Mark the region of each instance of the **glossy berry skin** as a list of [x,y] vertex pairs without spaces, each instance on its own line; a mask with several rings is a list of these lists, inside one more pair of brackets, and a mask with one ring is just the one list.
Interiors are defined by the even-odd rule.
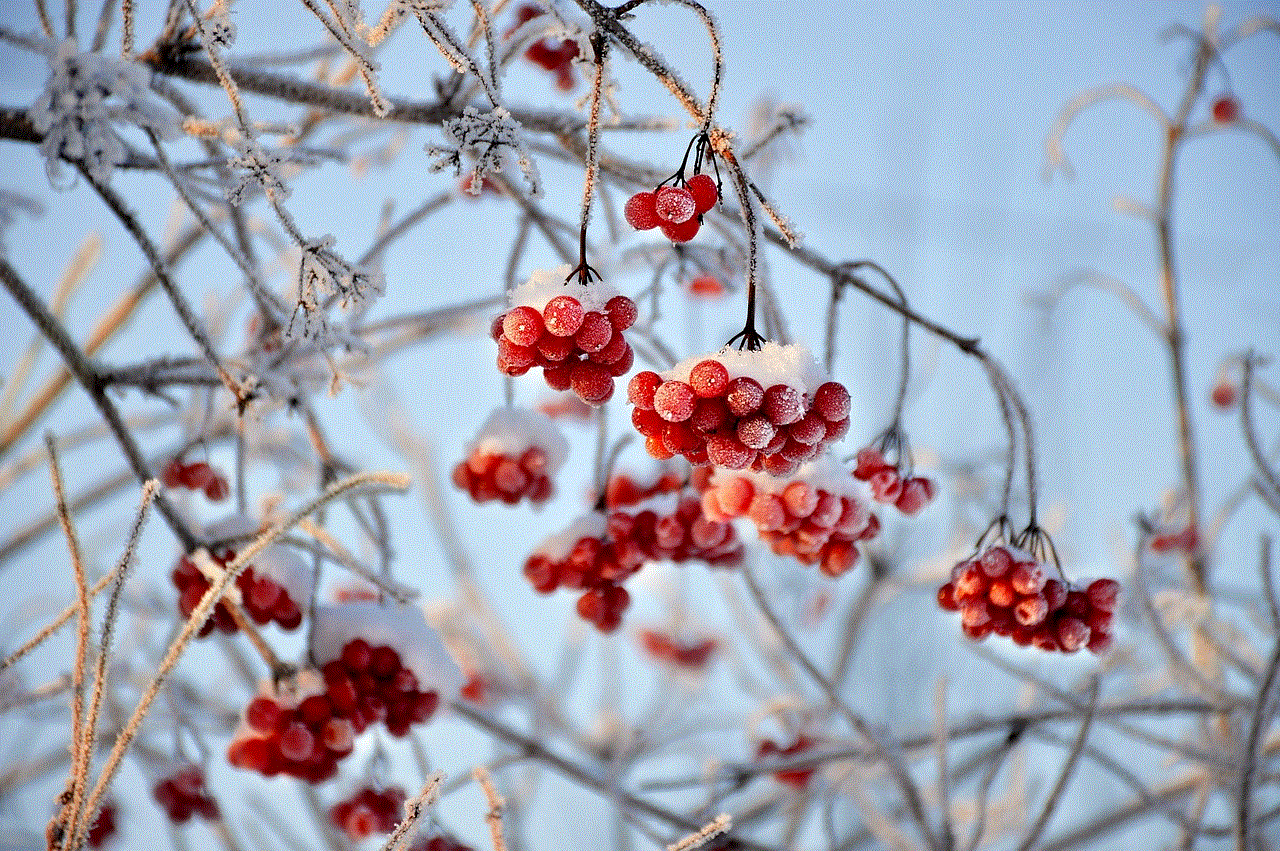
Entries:
[[694,175],[687,180],[685,186],[695,201],[695,214],[701,215],[709,211],[719,201],[719,193],[714,179],[708,174],[701,173]]
[[649,230],[658,226],[661,222],[658,216],[656,206],[656,192],[642,191],[632,196],[624,206],[624,219],[636,230]]

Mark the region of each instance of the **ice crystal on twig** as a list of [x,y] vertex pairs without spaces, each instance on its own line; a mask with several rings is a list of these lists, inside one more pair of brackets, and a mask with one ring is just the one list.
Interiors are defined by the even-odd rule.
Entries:
[[179,127],[177,115],[151,95],[145,70],[141,65],[98,54],[80,52],[75,39],[66,39],[55,48],[50,44],[47,51],[51,72],[43,90],[27,113],[35,129],[44,136],[39,148],[46,159],[46,170],[51,182],[56,184],[61,176],[60,160],[81,163],[93,179],[103,185],[109,184],[114,168],[126,162],[126,145],[114,126],[119,124],[143,127],[162,137],[172,136]]
[[428,145],[425,151],[434,158],[430,167],[434,172],[451,167],[456,175],[461,175],[464,155],[473,162],[470,180],[476,186],[488,175],[502,173],[508,159],[514,157],[530,187],[531,195],[541,195],[540,181],[534,162],[522,145],[522,129],[519,123],[505,108],[499,107],[487,113],[469,105],[460,116],[444,122],[443,132],[451,147]]
[[[383,279],[380,273],[356,267],[331,250],[336,241],[330,234],[319,238],[307,240],[302,244],[302,255],[299,268],[297,304],[303,315],[302,336],[311,340],[326,331],[325,311],[330,298],[337,299],[343,309],[355,309],[364,305],[372,295],[380,295],[383,290]],[[295,332],[291,324],[290,331]]]
[[238,141],[235,146],[239,153],[230,159],[230,165],[240,171],[236,184],[226,190],[226,198],[233,205],[240,205],[255,187],[259,186],[276,201],[287,199],[291,193],[281,169],[291,161],[283,152],[267,150],[253,139]]

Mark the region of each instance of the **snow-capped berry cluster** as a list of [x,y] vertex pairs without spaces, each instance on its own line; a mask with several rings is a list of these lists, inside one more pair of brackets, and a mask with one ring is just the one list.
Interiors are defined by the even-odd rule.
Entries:
[[403,816],[402,808],[406,799],[406,792],[400,787],[390,787],[380,790],[364,786],[348,798],[338,802],[330,808],[330,817],[335,826],[346,833],[351,840],[357,842],[375,833],[391,833]]
[[[770,739],[765,739],[760,742],[756,751],[757,758],[780,757],[790,756],[808,750],[815,744],[813,740],[800,733],[791,744],[783,746]],[[774,773],[775,780],[798,789],[803,789],[808,783],[814,772],[813,768],[779,770]]]
[[[296,629],[302,622],[302,612],[298,602],[310,599],[311,574],[303,561],[293,551],[277,546],[267,548],[235,578],[234,587],[245,614],[259,626],[274,622],[286,631]],[[189,618],[212,583],[190,557],[182,556],[171,573],[171,578],[179,593],[179,608],[184,617]],[[224,598],[217,603],[212,614],[199,631],[198,637],[208,636],[215,628],[226,634],[235,634],[239,628]],[[210,557],[217,565],[226,566],[236,557],[232,549],[220,549]]]
[[664,560],[679,562],[698,560],[722,567],[740,563],[743,549],[730,524],[704,518],[698,496],[693,492],[661,494],[624,508],[613,509],[606,515],[595,511],[573,522],[567,529],[543,541],[526,561],[523,573],[537,591],[548,594],[559,588],[583,591],[577,603],[578,614],[604,632],[616,631],[631,598],[622,583],[649,561]]
[[539,505],[555,493],[551,478],[567,458],[568,445],[547,416],[539,412],[521,408],[501,408],[492,413],[468,448],[467,458],[455,467],[452,474],[453,483],[470,494],[477,503],[499,500],[507,504],[517,504],[522,498]]
[[719,198],[716,182],[709,174],[699,173],[692,176],[681,185],[664,185],[653,191],[642,191],[632,196],[624,206],[624,217],[635,230],[661,229],[662,233],[675,244],[691,241],[699,231],[703,215],[715,206]]
[[1041,650],[1073,653],[1085,648],[1097,654],[1105,652],[1112,644],[1112,621],[1120,586],[1114,579],[1103,578],[1091,580],[1079,586],[1046,576],[1043,567],[1031,553],[1005,544],[997,544],[956,565],[951,579],[938,590],[938,605],[947,610],[960,612],[963,630],[971,639],[980,640],[993,633],[1009,637],[1020,646],[1033,646]]
[[[570,39],[559,40],[548,37],[536,41],[525,50],[523,57],[555,75],[557,88],[565,92],[573,90],[576,82],[573,70],[573,60],[577,58],[580,50],[577,41]],[[535,4],[523,4],[518,8],[514,25],[507,33],[508,37],[526,23],[544,15],[546,10]]]
[[569,281],[570,267],[564,265],[554,270],[541,270],[510,293],[510,309],[495,318],[490,332],[498,345],[497,367],[506,375],[519,376],[536,366],[542,368],[545,382],[555,390],[572,390],[582,401],[598,407],[614,393],[614,379],[630,371],[635,355],[622,333],[635,322],[638,314],[635,302],[599,281],[583,283],[576,274]]
[[854,477],[869,484],[873,498],[879,502],[893,505],[905,515],[914,515],[932,500],[936,492],[934,481],[926,477],[905,475],[894,465],[888,464],[879,448],[865,447],[857,453]]
[[713,638],[690,640],[681,639],[657,630],[647,629],[641,632],[640,637],[641,644],[645,651],[655,658],[676,667],[691,670],[699,670],[705,667],[719,646],[719,642]]
[[187,765],[159,781],[153,788],[153,794],[155,798],[165,810],[170,820],[176,824],[185,823],[197,814],[207,820],[216,820],[220,818],[219,808],[205,787],[204,773],[201,768],[195,765]]
[[175,458],[164,467],[161,474],[161,483],[168,488],[180,488],[203,491],[206,497],[212,501],[221,501],[229,495],[229,486],[227,480],[207,462],[201,461],[185,464]]
[[830,576],[839,576],[855,566],[860,556],[856,543],[874,538],[880,528],[879,520],[867,507],[864,486],[859,485],[842,466],[827,454],[801,467],[790,477],[778,478],[762,472],[740,472],[716,470],[702,496],[702,512],[707,519],[727,521],[737,517],[747,517],[756,525],[760,538],[768,543],[774,553],[795,558],[804,564],[818,564],[822,572]]
[[442,698],[456,693],[461,674],[418,609],[410,606],[382,606],[367,601],[333,606],[317,606],[313,656],[322,668],[299,671],[290,687],[273,693],[269,685],[246,708],[243,720],[227,750],[230,764],[270,776],[285,774],[318,783],[336,774],[338,761],[353,751],[355,736],[380,721],[393,736],[405,736],[411,725],[430,720]]
[[767,343],[760,350],[724,350],[713,355],[690,358],[663,373],[643,371],[632,377],[628,389],[633,424],[646,439],[646,450],[655,458],[668,458],[679,454],[695,465],[711,464],[721,468],[763,470],[778,477],[793,474],[800,464],[817,456],[823,447],[847,433],[851,399],[843,384],[825,378],[805,346]]

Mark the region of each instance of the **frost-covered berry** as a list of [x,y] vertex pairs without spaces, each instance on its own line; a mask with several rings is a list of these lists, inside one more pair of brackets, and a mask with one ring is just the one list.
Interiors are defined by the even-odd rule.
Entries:
[[656,193],[647,191],[642,191],[632,196],[624,206],[624,217],[629,224],[637,230],[647,230],[657,227],[660,223],[656,208]]
[[679,244],[691,241],[697,234],[700,229],[700,221],[696,216],[681,222],[661,222],[659,226],[662,232],[671,242]]
[[655,209],[656,215],[660,222],[676,225],[682,224],[693,218],[696,214],[697,203],[691,192],[683,187],[665,186],[658,189],[655,194]]
[[499,500],[511,506],[526,498],[537,506],[555,494],[552,478],[567,458],[568,445],[546,414],[521,408],[499,408],[491,414],[468,447],[466,458],[454,467],[451,481],[479,503]]

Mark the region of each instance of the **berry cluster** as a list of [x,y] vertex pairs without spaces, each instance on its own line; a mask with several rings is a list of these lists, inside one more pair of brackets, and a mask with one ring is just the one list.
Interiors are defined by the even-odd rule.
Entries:
[[212,501],[221,501],[229,495],[229,485],[225,478],[206,462],[202,461],[185,464],[176,458],[167,463],[161,473],[161,482],[167,488],[180,488],[203,491],[206,497]]
[[545,382],[555,390],[572,390],[581,400],[595,407],[612,397],[615,379],[629,372],[635,355],[622,332],[637,321],[636,303],[597,281],[585,285],[575,274],[571,281],[567,264],[557,270],[536,272],[528,282],[511,291],[511,309],[495,318],[490,331],[498,346],[497,366],[505,375],[518,376],[537,366],[542,368]]
[[723,470],[716,471],[702,497],[702,513],[709,519],[726,521],[738,517],[747,517],[755,524],[760,536],[775,553],[795,558],[804,564],[818,564],[822,572],[830,576],[839,576],[855,566],[859,558],[856,542],[870,540],[880,531],[879,520],[868,508],[860,493],[862,489],[836,461],[825,455],[803,466],[789,478],[777,478],[764,473],[740,473]]
[[[301,609],[284,586],[265,572],[258,573],[253,566],[248,566],[235,578],[234,587],[238,590],[244,611],[259,626],[275,621],[283,630],[295,630],[302,621]],[[182,556],[170,576],[179,593],[179,608],[184,617],[190,617],[211,584],[210,579],[204,575],[190,558]],[[219,600],[212,614],[199,631],[198,637],[206,637],[216,628],[225,634],[235,634],[239,628],[225,600]],[[234,550],[224,549],[213,555],[213,560],[224,567],[235,558]]]
[[624,218],[635,230],[661,229],[662,233],[675,244],[691,241],[699,231],[703,215],[717,203],[719,194],[715,180],[707,173],[693,175],[681,185],[660,186],[654,191],[642,191],[632,196],[624,206]]
[[[805,735],[799,734],[793,743],[784,747],[769,739],[763,739],[757,747],[756,758],[779,757],[790,756],[808,750],[816,743]],[[803,789],[808,783],[814,771],[813,767],[802,769],[778,770],[774,775],[779,782],[789,785],[797,789]]]
[[185,823],[197,814],[207,820],[218,820],[220,816],[219,808],[206,789],[203,772],[197,765],[188,765],[158,782],[153,788],[154,797],[166,811],[169,819],[176,824]]
[[314,783],[336,775],[338,761],[351,752],[355,737],[376,722],[383,722],[392,736],[405,736],[412,724],[428,721],[439,704],[439,695],[433,690],[420,691],[418,677],[401,663],[400,653],[388,645],[371,646],[360,638],[344,645],[338,658],[323,664],[319,675],[310,670],[299,675],[297,687],[286,695],[256,697],[246,708],[244,722],[228,749],[228,760],[234,766],[254,770],[268,776],[284,773]]
[[905,475],[895,466],[888,463],[879,449],[866,446],[857,453],[854,477],[869,484],[874,499],[881,503],[894,505],[903,514],[914,515],[932,500],[936,491],[934,481],[925,477]]
[[375,833],[391,833],[402,818],[402,809],[407,796],[404,790],[394,786],[379,791],[365,786],[350,797],[333,805],[330,810],[330,816],[335,826],[344,831],[351,840],[357,842]]
[[86,834],[86,845],[91,848],[100,848],[112,837],[116,834],[118,827],[116,822],[117,808],[114,803],[108,802],[101,807]]
[[634,375],[628,386],[628,400],[633,406],[632,423],[646,439],[646,450],[655,458],[668,458],[679,454],[695,465],[710,464],[731,470],[762,470],[774,476],[790,476],[803,463],[817,456],[823,447],[846,434],[851,401],[848,391],[838,382],[826,380],[806,348],[767,343],[758,351],[723,350],[715,355],[691,358],[662,374],[647,370]]
[[[565,92],[573,90],[576,82],[572,64],[579,54],[579,44],[573,39],[556,40],[549,38],[544,38],[529,46],[524,53],[525,58],[555,75],[557,88]],[[515,25],[507,32],[508,37],[524,24],[545,14],[544,9],[536,4],[523,4],[517,9]]]
[[693,492],[661,494],[625,508],[615,508],[607,513],[594,512],[574,522],[565,530],[541,543],[524,565],[524,575],[539,593],[550,593],[559,588],[582,591],[577,603],[578,614],[604,632],[616,631],[631,598],[622,583],[649,561],[664,560],[681,563],[698,559],[717,566],[735,565],[742,560],[742,547],[729,523],[706,519],[702,514],[699,497]]
[[1005,544],[997,544],[956,565],[951,580],[938,589],[938,602],[943,609],[960,612],[964,631],[971,639],[980,640],[993,633],[1008,637],[1021,646],[1033,646],[1041,650],[1073,653],[1085,648],[1097,654],[1105,652],[1112,644],[1112,621],[1120,586],[1115,580],[1107,578],[1095,579],[1081,586],[1046,577],[1043,567],[1031,553]]
[[641,632],[640,639],[643,649],[655,658],[679,668],[699,670],[705,667],[719,646],[719,642],[713,638],[706,638],[699,640],[684,640],[656,630],[649,629]]
[[568,444],[543,413],[519,408],[502,408],[491,414],[469,447],[467,458],[455,467],[452,474],[452,482],[479,503],[498,500],[510,505],[526,498],[534,504],[542,504],[554,494],[551,478],[567,458]]

